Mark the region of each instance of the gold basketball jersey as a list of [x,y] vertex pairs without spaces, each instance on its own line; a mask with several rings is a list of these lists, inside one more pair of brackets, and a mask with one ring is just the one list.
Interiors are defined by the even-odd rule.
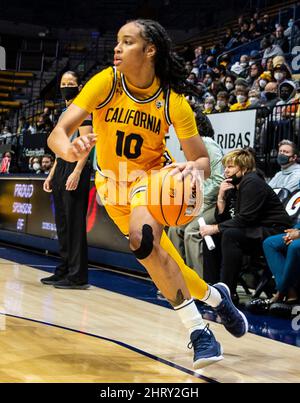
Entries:
[[[173,108],[177,109],[175,116],[180,106],[184,105],[182,113],[188,111],[189,117],[187,125],[187,116],[183,117],[184,124],[179,125],[179,134],[177,129],[175,120],[174,124],[178,137],[186,138],[197,134],[193,113],[184,97],[168,90],[165,97],[160,85],[153,86],[154,92],[148,97],[136,98],[130,90],[125,78],[116,68],[109,68],[99,73],[90,80],[74,101],[76,105],[89,112],[93,111],[93,127],[98,136],[96,146],[97,164],[99,172],[103,175],[119,181],[125,181],[132,182],[144,172],[161,168],[165,150],[165,136],[172,122],[170,115],[170,104],[174,103]],[[97,96],[97,90],[101,91],[96,104]]]

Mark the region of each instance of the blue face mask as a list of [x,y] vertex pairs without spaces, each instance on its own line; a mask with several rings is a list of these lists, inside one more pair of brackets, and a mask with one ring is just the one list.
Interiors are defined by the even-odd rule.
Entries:
[[289,156],[282,154],[278,154],[277,159],[277,163],[281,166],[283,166],[289,164],[291,156]]
[[293,25],[293,21],[289,21],[288,23],[288,27],[292,27]]

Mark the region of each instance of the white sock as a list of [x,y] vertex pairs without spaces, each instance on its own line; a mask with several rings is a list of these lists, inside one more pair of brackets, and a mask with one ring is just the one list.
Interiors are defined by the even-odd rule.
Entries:
[[201,330],[205,328],[206,324],[205,324],[201,315],[197,308],[195,303],[193,299],[192,299],[184,301],[180,306],[174,307],[174,309],[178,314],[181,320],[185,327],[189,330],[190,334],[190,336],[192,332],[196,330]]
[[206,294],[202,300],[201,301],[215,308],[216,307],[221,303],[222,299],[222,298],[219,292],[216,288],[212,286],[208,286],[208,289]]

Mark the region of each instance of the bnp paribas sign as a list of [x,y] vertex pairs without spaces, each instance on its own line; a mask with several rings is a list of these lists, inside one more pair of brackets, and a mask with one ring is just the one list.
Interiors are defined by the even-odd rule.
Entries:
[[6,68],[6,52],[4,47],[0,46],[0,70],[5,70]]

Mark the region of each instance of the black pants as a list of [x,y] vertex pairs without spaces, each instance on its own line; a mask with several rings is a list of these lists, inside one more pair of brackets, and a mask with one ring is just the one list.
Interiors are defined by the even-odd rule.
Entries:
[[[263,240],[259,238],[254,239],[250,238],[245,235],[245,230],[240,228],[228,228],[221,233],[214,236],[213,237],[216,247],[212,252],[208,250],[205,243],[203,245],[203,256],[204,268],[203,277],[206,282],[213,284],[220,281],[226,283],[230,289],[232,295],[235,294],[239,276],[242,266],[244,255],[255,256],[259,256],[263,254],[262,244]],[[263,238],[279,233],[281,229],[269,228],[263,228]]]
[[88,161],[82,171],[78,186],[75,191],[66,191],[66,185],[67,179],[74,169],[77,163],[70,163],[61,159],[57,159],[57,164],[53,178],[52,185],[55,209],[55,217],[59,247],[59,251],[62,261],[55,271],[56,275],[67,278],[71,281],[77,283],[88,283],[88,253],[86,227],[86,216],[87,212],[91,169]]

